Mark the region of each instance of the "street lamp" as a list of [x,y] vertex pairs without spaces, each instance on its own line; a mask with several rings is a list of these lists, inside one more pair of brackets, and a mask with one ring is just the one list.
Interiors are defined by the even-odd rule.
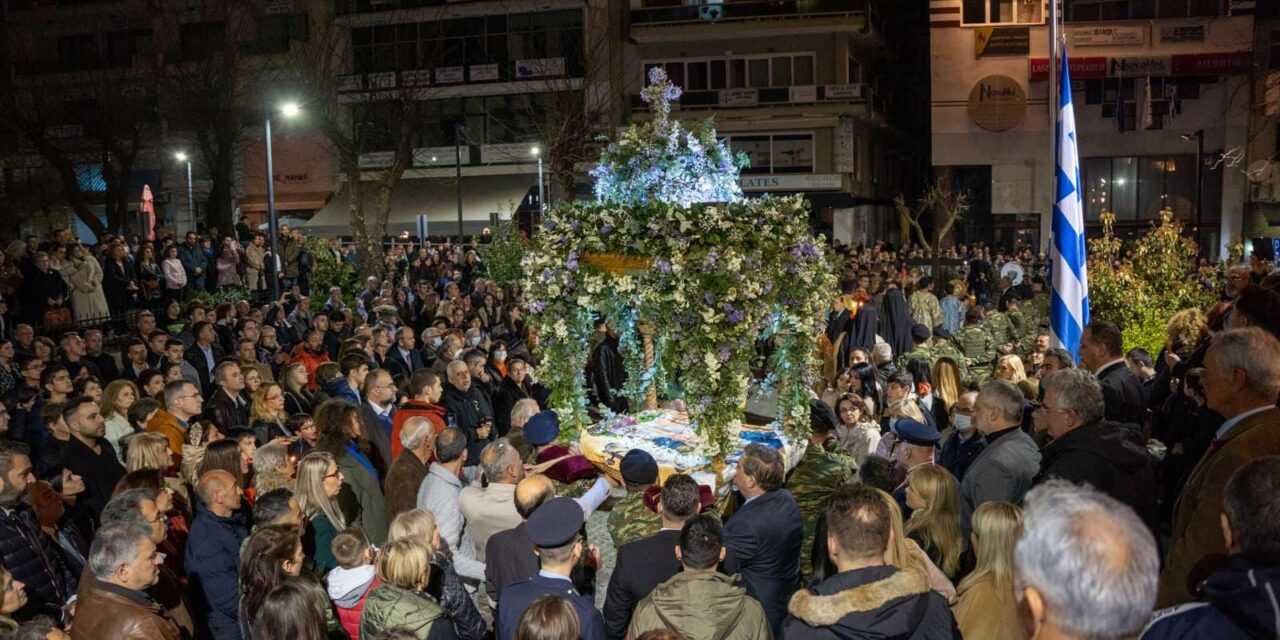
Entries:
[[537,158],[538,168],[538,184],[539,210],[540,214],[545,214],[545,205],[543,181],[543,161],[540,148],[535,145],[530,152]]
[[[280,260],[278,250],[278,219],[275,204],[273,159],[272,152],[271,113],[269,108],[264,118],[266,169],[267,202],[268,210],[271,259],[268,266],[272,297],[273,301],[279,299],[279,274]],[[279,110],[282,116],[287,119],[293,118],[301,113],[301,106],[296,102],[290,101],[280,105]]]
[[186,178],[188,202],[188,216],[193,230],[195,227],[195,222],[193,198],[192,167],[189,156],[184,151],[179,151],[174,154],[175,160],[186,164]]
[[1189,134],[1182,134],[1181,139],[1185,142],[1196,142],[1196,148],[1195,195],[1195,205],[1197,236],[1199,233],[1199,229],[1202,222],[1202,176],[1204,157],[1204,129],[1199,129]]

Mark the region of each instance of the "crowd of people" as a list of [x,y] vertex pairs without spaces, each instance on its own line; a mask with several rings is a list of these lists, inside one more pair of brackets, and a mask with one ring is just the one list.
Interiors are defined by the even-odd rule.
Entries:
[[[630,450],[615,473],[603,472],[560,438],[560,423],[538,378],[537,337],[525,324],[519,289],[489,280],[478,251],[459,244],[400,245],[358,292],[311,292],[310,258],[298,230],[283,231],[279,299],[253,298],[208,308],[192,293],[217,286],[266,291],[263,237],[144,242],[115,238],[84,248],[63,231],[11,244],[0,271],[0,556],[0,638],[546,640],[838,638],[1276,638],[1275,588],[1280,569],[1280,299],[1263,261],[1232,268],[1220,305],[1176,313],[1161,354],[1124,349],[1121,329],[1100,318],[1085,329],[1078,356],[1049,344],[1046,264],[1028,248],[955,247],[942,257],[881,245],[833,251],[841,277],[819,343],[824,369],[813,394],[807,448],[793,469],[770,445],[750,444],[740,453],[727,496],[686,473],[663,473],[648,451]],[[584,374],[593,410],[626,410],[618,337],[601,317]],[[96,269],[109,314],[128,323],[76,330],[51,322],[68,301],[81,319],[74,292]],[[609,545],[587,534],[591,518],[605,519]]]

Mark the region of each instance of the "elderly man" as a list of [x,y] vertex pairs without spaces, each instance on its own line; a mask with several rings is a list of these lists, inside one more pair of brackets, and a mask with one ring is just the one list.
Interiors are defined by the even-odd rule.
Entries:
[[157,411],[146,424],[146,431],[162,434],[167,439],[172,453],[176,456],[181,456],[183,443],[191,421],[201,414],[203,407],[203,397],[197,386],[184,380],[168,383],[164,389],[165,409]]
[[973,421],[986,445],[968,468],[960,484],[961,508],[961,526],[967,535],[971,530],[971,516],[982,503],[1002,501],[1019,505],[1040,469],[1041,453],[1033,440],[1020,427],[1022,419],[1024,398],[1020,390],[1011,383],[1001,380],[992,380],[983,385],[974,405]]
[[1191,600],[1188,582],[1194,568],[1206,555],[1227,553],[1228,548],[1218,525],[1225,486],[1229,478],[1249,461],[1264,456],[1280,454],[1280,411],[1274,406],[1280,390],[1280,342],[1259,327],[1228,330],[1215,336],[1205,358],[1205,370],[1201,378],[1208,408],[1226,417],[1209,448],[1189,477],[1174,510],[1171,542],[1161,578],[1159,604],[1164,607]]
[[504,437],[520,452],[521,459],[528,459],[533,453],[533,447],[526,439],[523,428],[533,416],[541,411],[538,402],[530,398],[524,398],[516,402],[510,413],[510,429]]
[[[416,494],[416,507],[431,511],[436,519],[436,525],[442,539],[455,551],[454,558],[455,566],[460,574],[477,579],[484,577],[483,554],[476,551],[484,548],[473,543],[467,519],[460,505],[461,495],[464,491],[463,469],[468,457],[465,434],[455,428],[449,428],[441,432],[434,440],[435,461],[430,464]],[[500,494],[505,487],[494,483],[492,475],[488,489]]]
[[1024,618],[1031,626],[1031,637],[1071,640],[1132,637],[1149,620],[1155,598],[1158,564],[1155,542],[1149,530],[1129,507],[1094,489],[1054,479],[1031,490],[1026,497],[1023,532],[1016,546],[1014,560],[1015,593]]
[[791,493],[784,488],[785,469],[781,454],[775,449],[759,444],[750,444],[745,448],[732,480],[733,484],[745,499],[744,504],[728,519],[724,531],[724,545],[728,551],[724,564],[725,573],[742,573],[748,593],[761,602],[775,637],[781,629],[788,601],[800,584],[799,557],[804,534],[801,512]]
[[1054,477],[1077,483],[1086,483],[1131,507],[1154,532],[1157,518],[1156,499],[1158,494],[1150,456],[1145,447],[1133,442],[1127,429],[1104,419],[1103,391],[1094,375],[1084,369],[1071,369],[1056,372],[1043,379],[1045,394],[1039,413],[1051,442],[1042,449],[1041,469],[1033,481],[1033,485],[1041,484]]
[[1145,420],[1147,401],[1146,393],[1142,383],[1125,364],[1122,332],[1115,325],[1104,322],[1094,322],[1084,329],[1080,345],[1080,356],[1083,367],[1094,372],[1102,389],[1105,405],[1105,418],[1114,422],[1131,425],[1130,429],[1140,433]]
[[358,410],[364,433],[374,448],[375,459],[373,463],[380,473],[384,475],[394,461],[392,453],[391,441],[396,395],[396,386],[391,374],[382,369],[371,371],[366,377],[362,391],[364,401]]
[[388,523],[401,513],[415,508],[418,493],[428,471],[427,465],[431,458],[435,439],[435,432],[430,420],[419,416],[408,419],[398,434],[403,448],[400,454],[387,472],[384,484],[385,501]]
[[478,559],[484,561],[484,549],[489,537],[495,533],[516,527],[522,521],[514,506],[514,493],[516,485],[525,477],[525,468],[515,449],[504,439],[500,439],[484,447],[479,457],[479,465],[488,483],[486,487],[470,486],[460,490],[458,499],[460,511],[466,520]]
[[71,636],[73,640],[95,640],[101,638],[144,638],[162,640],[179,640],[182,636],[178,626],[167,617],[162,607],[151,599],[146,590],[157,582],[163,556],[158,553],[149,529],[139,524],[105,526],[97,532],[90,548],[88,562],[91,575],[81,583]]
[[126,474],[111,443],[105,439],[105,422],[96,403],[88,396],[79,396],[68,400],[63,409],[63,418],[72,434],[64,455],[66,468],[83,479],[86,491],[78,497],[78,503],[85,506],[96,519],[108,501],[117,483]]
[[[146,488],[136,488],[123,491],[113,496],[102,512],[100,523],[103,528],[125,525],[138,525],[148,528],[152,542],[158,546],[165,542],[167,533],[167,519],[164,512],[171,506],[172,497]],[[176,624],[186,637],[194,636],[194,624],[181,579],[174,570],[162,564],[159,568],[156,582],[147,590],[147,594],[162,608],[166,616]],[[80,587],[83,593],[85,584],[82,580]],[[164,510],[158,502],[163,503]]]
[[838,571],[809,590],[801,590],[789,603],[784,636],[789,640],[837,640],[847,638],[898,638],[959,639],[961,634],[943,596],[931,590],[924,575],[914,571],[902,571],[885,561],[885,557],[897,542],[894,538],[891,508],[879,491],[863,483],[844,487],[833,497],[826,514],[829,527],[826,536],[827,550]]
[[[246,428],[249,424],[250,408],[242,393],[245,387],[244,377],[239,363],[231,361],[223,361],[214,370],[216,385],[211,398],[205,403],[206,417],[212,420],[222,433],[226,433],[235,428]],[[266,438],[259,438],[260,442],[265,443]]]
[[207,471],[199,480],[197,492],[206,509],[198,510],[186,543],[184,567],[187,571],[197,610],[207,613],[205,622],[213,640],[242,640],[238,620],[240,594],[238,584],[239,550],[248,533],[247,526],[239,512],[242,491],[233,475],[225,470]]
[[493,427],[493,409],[489,398],[478,386],[473,384],[472,376],[468,366],[463,360],[454,360],[447,365],[447,383],[441,402],[455,421],[455,425],[467,436],[468,448],[471,455],[472,464],[479,461],[481,452],[496,436]]

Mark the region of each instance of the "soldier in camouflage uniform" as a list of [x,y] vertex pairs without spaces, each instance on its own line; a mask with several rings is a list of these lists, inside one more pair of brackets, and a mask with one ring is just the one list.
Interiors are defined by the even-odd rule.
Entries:
[[976,305],[966,310],[965,325],[952,339],[963,355],[969,373],[967,382],[980,384],[990,378],[997,345],[982,324],[983,315],[982,308]]
[[935,338],[931,341],[935,364],[940,358],[949,358],[956,363],[960,371],[961,381],[967,380],[969,375],[966,358],[957,346],[952,335],[941,324],[933,330]]
[[897,357],[896,364],[898,370],[904,370],[908,362],[915,359],[923,360],[931,366],[938,356],[932,343],[930,330],[924,324],[914,324],[911,328],[911,333],[913,348]]
[[607,526],[616,548],[656,533],[661,527],[661,516],[646,507],[644,500],[645,491],[658,480],[658,466],[652,456],[643,450],[633,449],[624,456],[620,465],[620,469],[628,494],[614,506],[608,518]]
[[1012,353],[1016,332],[1013,322],[1007,313],[996,310],[988,313],[981,324],[983,328],[992,339],[997,356]]
[[909,301],[910,311],[914,322],[929,327],[933,327],[943,322],[944,317],[939,300],[932,291],[932,279],[927,276],[919,279],[916,290],[912,294]]
[[827,504],[831,495],[839,488],[854,479],[858,466],[852,458],[828,448],[829,443],[833,450],[836,444],[835,429],[836,418],[831,408],[819,400],[812,400],[810,410],[811,433],[806,451],[787,481],[786,486],[795,499],[803,520],[804,538],[801,549],[801,573],[807,581],[812,572],[811,555],[817,521]]

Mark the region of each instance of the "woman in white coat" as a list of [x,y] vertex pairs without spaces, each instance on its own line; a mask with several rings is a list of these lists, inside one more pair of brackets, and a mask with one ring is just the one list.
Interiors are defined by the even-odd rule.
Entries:
[[66,269],[67,279],[71,287],[71,302],[75,320],[79,323],[90,321],[107,321],[111,315],[103,289],[103,271],[97,260],[83,245],[75,244],[71,248],[70,255]]

